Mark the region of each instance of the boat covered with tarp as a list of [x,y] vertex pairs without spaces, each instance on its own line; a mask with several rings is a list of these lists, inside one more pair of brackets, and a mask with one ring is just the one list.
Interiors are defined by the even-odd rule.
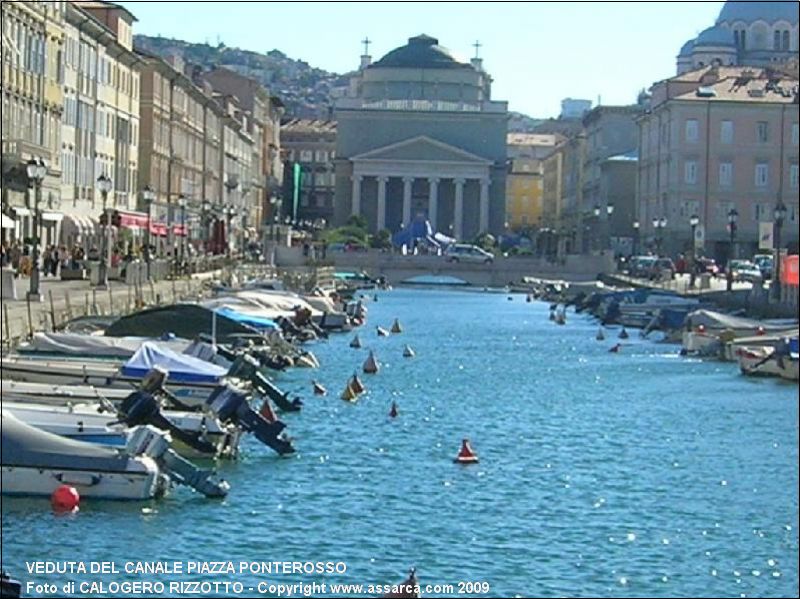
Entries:
[[[110,337],[95,334],[91,335],[83,334],[56,332],[36,332],[28,342],[21,344],[18,348],[19,353],[26,354],[78,356],[84,359],[107,358],[127,358],[133,356],[145,342],[155,340],[147,337]],[[158,340],[160,346],[167,347],[176,352],[183,352],[189,344],[187,340],[170,339],[166,338]]]
[[120,371],[124,376],[135,378],[143,378],[156,367],[168,370],[170,383],[200,383],[219,384],[227,373],[226,369],[190,355],[176,353],[167,348],[152,342],[145,342],[137,351],[122,367]]

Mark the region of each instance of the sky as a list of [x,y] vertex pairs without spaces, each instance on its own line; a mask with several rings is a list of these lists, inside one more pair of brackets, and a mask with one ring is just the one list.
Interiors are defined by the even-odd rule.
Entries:
[[312,66],[339,73],[357,69],[365,35],[373,42],[369,50],[375,61],[416,34],[425,33],[439,39],[439,43],[464,59],[473,57],[475,40],[481,42],[480,54],[493,81],[492,99],[509,101],[509,109],[542,118],[558,116],[562,98],[584,98],[607,105],[634,103],[639,90],[675,73],[675,57],[683,43],[713,24],[724,2],[698,0],[685,2],[399,2],[270,2],[120,1],[139,19],[134,32],[216,44],[219,39],[228,46],[264,52],[277,48],[291,58],[304,60]]

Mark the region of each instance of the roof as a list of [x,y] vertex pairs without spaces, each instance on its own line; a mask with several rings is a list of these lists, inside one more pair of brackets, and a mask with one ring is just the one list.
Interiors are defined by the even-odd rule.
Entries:
[[798,3],[783,1],[727,1],[723,7],[716,22],[721,23],[732,23],[738,21],[750,23],[760,20],[771,23],[783,20],[798,25]]
[[[674,96],[674,99],[693,101],[733,101],[755,103],[768,103],[795,104],[798,92],[798,80],[774,70],[748,67],[718,67],[716,80],[707,80],[715,67],[706,67],[685,74],[672,80],[692,81],[702,84],[700,88],[693,88],[681,94]],[[703,75],[708,76],[704,81]],[[685,78],[686,74],[692,78]]]
[[337,121],[332,120],[304,119],[294,118],[281,125],[281,130],[287,132],[317,132],[321,133],[328,132],[336,132],[337,126]]
[[138,22],[138,20],[132,12],[122,5],[102,0],[73,0],[72,3],[83,9],[87,9],[118,10],[122,11],[128,15],[132,22]]
[[682,46],[680,50],[678,55],[679,57],[690,56],[692,52],[694,44],[694,40],[689,40]]
[[733,34],[730,30],[720,26],[713,26],[702,31],[698,36],[694,42],[694,48],[701,46],[728,46],[735,47],[735,44]]
[[521,133],[507,133],[507,145],[534,146],[555,146],[560,136],[555,134],[543,134]]
[[474,68],[471,64],[461,62],[447,49],[439,45],[437,38],[422,34],[409,39],[407,44],[392,50],[368,68],[383,67],[406,68]]

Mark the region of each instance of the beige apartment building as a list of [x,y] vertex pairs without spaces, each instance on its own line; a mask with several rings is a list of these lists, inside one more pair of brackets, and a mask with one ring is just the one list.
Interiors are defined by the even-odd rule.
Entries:
[[783,240],[796,249],[798,234],[798,81],[776,70],[745,67],[713,67],[694,70],[655,84],[652,89],[651,110],[640,118],[640,155],[637,186],[637,216],[644,234],[652,241],[656,235],[652,219],[666,219],[667,226],[663,232],[664,251],[674,254],[692,247],[690,217],[697,215],[700,221],[694,244],[710,256],[724,261],[730,254],[728,215],[733,208],[738,212],[738,227],[735,253],[743,258],[758,250],[760,225],[774,222],[774,208],[779,199],[788,209],[783,231]]
[[26,165],[30,159],[43,159],[47,165],[47,173],[41,185],[42,243],[56,243],[60,232],[61,210],[61,117],[64,107],[63,78],[64,22],[67,2],[61,1],[4,2],[0,7],[2,15],[2,77],[0,88],[2,99],[2,240],[21,240],[34,236],[35,197],[26,173]]
[[507,153],[509,164],[509,170],[506,181],[506,215],[505,222],[510,229],[524,229],[541,226],[543,214],[543,158],[551,153],[557,142],[562,139],[560,135],[549,134],[510,133],[507,136]]
[[283,124],[281,131],[282,145],[287,163],[286,169],[288,197],[284,199],[284,215],[293,216],[293,170],[295,163],[300,166],[300,187],[298,195],[297,219],[302,220],[310,220],[315,221],[321,219],[331,223],[334,212],[335,175],[334,168],[337,128],[336,120],[292,119]]
[[[117,5],[90,1],[67,2],[63,58],[64,111],[61,123],[62,207],[65,213],[60,240],[66,244],[97,245],[100,233],[98,224],[103,208],[102,195],[97,186],[98,177],[104,176],[111,180],[111,189],[107,198],[107,209],[125,213],[135,210],[137,201],[140,73],[140,60],[132,49],[132,31],[135,18],[129,11]],[[136,243],[141,243],[142,231],[137,227],[129,232]]]

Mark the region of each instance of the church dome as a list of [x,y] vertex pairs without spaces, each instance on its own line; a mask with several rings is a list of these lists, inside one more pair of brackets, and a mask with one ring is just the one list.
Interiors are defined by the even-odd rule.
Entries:
[[459,62],[449,50],[439,45],[437,39],[423,34],[409,39],[407,44],[391,51],[371,66],[378,67],[423,68],[472,68],[470,64]]
[[719,26],[715,26],[706,29],[700,33],[694,42],[694,47],[705,46],[730,46],[735,47],[735,43],[733,33],[729,30]]
[[760,20],[771,23],[783,20],[794,24],[798,24],[798,3],[782,1],[727,1],[723,7],[717,20],[717,24],[725,22],[730,23],[737,21],[743,21],[748,24]]
[[694,46],[694,40],[689,40],[682,46],[679,52],[678,57],[686,57],[691,56],[692,51]]

